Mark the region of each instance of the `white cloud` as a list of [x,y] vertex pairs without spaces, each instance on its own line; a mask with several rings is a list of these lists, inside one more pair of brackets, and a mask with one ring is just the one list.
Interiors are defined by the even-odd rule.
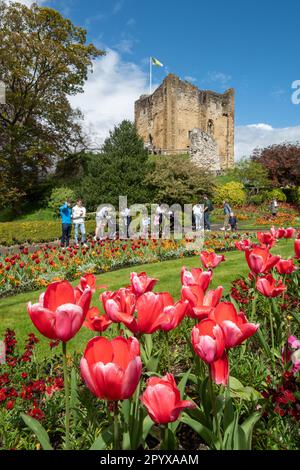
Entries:
[[282,128],[273,128],[271,125],[263,123],[259,123],[242,126],[237,126],[235,130],[235,159],[237,160],[244,156],[250,156],[255,148],[260,147],[262,148],[274,144],[278,144],[286,141],[291,142],[295,142],[300,141],[300,125],[298,126]]
[[185,76],[184,79],[185,80],[192,83],[197,81],[197,78],[196,78],[192,76]]
[[99,58],[94,62],[94,66],[93,73],[90,73],[84,88],[84,93],[70,98],[72,106],[80,108],[85,116],[85,123],[89,131],[93,134],[94,139],[98,144],[102,143],[104,138],[108,136],[110,130],[124,119],[134,120],[134,102],[139,96],[148,92],[148,75],[137,65],[131,62],[124,62],[119,53],[113,50],[107,49],[107,55]]
[[40,5],[41,5],[47,2],[47,0],[3,0],[5,4],[6,3],[20,3],[24,5],[30,7],[32,3],[36,3]]
[[113,10],[113,14],[117,14],[122,8],[124,3],[124,0],[121,0],[117,1],[114,5]]

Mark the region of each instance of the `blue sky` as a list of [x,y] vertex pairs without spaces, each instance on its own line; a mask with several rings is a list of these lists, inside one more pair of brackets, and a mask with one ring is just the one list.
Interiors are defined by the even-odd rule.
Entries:
[[124,117],[132,117],[133,101],[140,93],[147,92],[149,55],[155,56],[166,66],[162,69],[154,67],[154,84],[159,84],[168,72],[172,72],[202,88],[220,91],[233,87],[236,91],[237,154],[250,152],[250,147],[256,144],[262,145],[283,140],[300,140],[300,106],[292,103],[292,82],[300,78],[298,44],[299,32],[300,4],[295,0],[280,2],[268,0],[245,2],[234,0],[208,2],[199,0],[85,0],[39,0],[41,4],[51,6],[70,18],[74,23],[85,27],[88,32],[88,39],[107,50],[107,56],[96,63],[94,74],[89,79],[85,95],[74,100],[74,104],[82,107],[87,117],[87,121],[101,127],[100,135],[104,136],[107,128]]

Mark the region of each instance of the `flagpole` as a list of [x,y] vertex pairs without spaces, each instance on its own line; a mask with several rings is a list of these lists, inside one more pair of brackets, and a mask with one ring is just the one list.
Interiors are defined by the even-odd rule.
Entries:
[[152,57],[150,57],[150,79],[149,90],[151,96],[152,93]]

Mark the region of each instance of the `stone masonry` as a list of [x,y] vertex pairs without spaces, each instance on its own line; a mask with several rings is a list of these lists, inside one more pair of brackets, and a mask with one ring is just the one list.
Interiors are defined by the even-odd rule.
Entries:
[[213,172],[216,173],[220,171],[220,159],[219,154],[218,145],[214,138],[209,135],[200,129],[194,128],[190,133],[190,152],[191,160],[197,164],[197,166],[201,167],[207,170],[208,169]]
[[191,133],[193,129],[200,129],[217,143],[221,169],[226,169],[234,166],[234,90],[230,89],[222,94],[207,90],[201,90],[188,82],[180,80],[176,75],[169,74],[152,95],[143,95],[135,103],[135,123],[139,133],[149,150],[156,154],[169,154],[188,153],[191,145]]

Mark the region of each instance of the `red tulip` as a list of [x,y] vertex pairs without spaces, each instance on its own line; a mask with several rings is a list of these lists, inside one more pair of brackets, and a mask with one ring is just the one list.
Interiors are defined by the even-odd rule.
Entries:
[[205,291],[206,291],[211,281],[213,275],[213,271],[204,271],[200,268],[194,268],[189,271],[184,267],[182,267],[181,272],[181,282],[183,286],[187,286],[196,285]]
[[123,316],[127,316],[132,317],[135,310],[136,302],[136,296],[132,293],[130,289],[126,288],[121,288],[115,292],[108,291],[101,294],[100,298],[102,301],[104,309],[106,313],[110,320],[117,323],[122,322]]
[[216,384],[221,385],[227,386],[228,385],[229,377],[229,363],[228,356],[226,352],[224,352],[222,357],[218,360],[210,364],[210,368],[212,376],[212,378]]
[[257,247],[245,251],[246,260],[250,269],[254,274],[265,273],[274,267],[279,260],[281,256],[273,256],[267,248]]
[[289,238],[293,238],[295,233],[296,233],[296,229],[292,227],[290,227],[286,229],[285,230],[284,238],[289,239]]
[[103,288],[107,288],[108,287],[104,285],[98,286],[96,286],[96,276],[93,274],[86,273],[83,277],[81,277],[79,285],[75,288],[76,294],[78,296],[80,296],[84,290],[89,286],[93,294],[96,290],[97,289]]
[[180,394],[175,381],[173,375],[168,373],[163,378],[152,377],[148,380],[146,389],[140,399],[141,401],[147,409],[149,415],[154,422],[158,424],[165,424],[176,421],[182,411],[186,408],[194,408],[195,404],[190,401],[185,400],[181,400]]
[[82,325],[89,308],[92,294],[90,288],[85,289],[80,298],[76,300],[75,289],[66,281],[52,283],[48,286],[44,294],[40,295],[39,302],[34,304],[28,303],[28,312],[33,323],[40,332],[49,339],[59,340],[66,342],[70,340],[78,332]]
[[235,245],[238,250],[240,251],[244,251],[250,248],[252,248],[253,244],[250,239],[244,239],[240,241],[235,241]]
[[215,290],[211,290],[206,293],[200,288],[196,285],[197,286],[183,286],[181,292],[181,299],[189,301],[189,308],[186,314],[192,318],[201,319],[207,317],[220,301],[222,296],[223,288],[224,287],[220,286]]
[[255,333],[259,327],[259,324],[254,324],[248,322],[246,317],[243,312],[237,312],[233,304],[229,302],[221,302],[213,311],[210,317],[213,320],[221,327],[224,334],[225,348],[227,349],[232,348],[240,344]]
[[285,259],[280,259],[276,265],[275,268],[279,274],[285,275],[286,274],[290,274],[294,272],[297,269],[292,259],[284,260]]
[[140,348],[139,343],[136,338],[125,339],[124,337],[119,337],[109,340],[103,337],[96,337],[89,341],[85,350],[84,355],[80,362],[81,375],[87,386],[93,394],[99,398],[113,401],[129,399],[133,394],[139,382],[142,370],[142,365],[140,355]]
[[146,292],[152,291],[158,280],[157,279],[148,277],[146,273],[144,272],[138,274],[134,272],[133,271],[130,275],[131,288],[133,293],[137,296],[140,296]]
[[276,243],[276,239],[271,233],[267,232],[257,232],[257,238],[260,243],[263,247],[272,248]]
[[225,348],[225,344],[224,335],[222,330],[220,326],[214,321],[210,319],[204,319],[197,325],[193,328],[192,333],[192,344],[195,351],[198,356],[205,362],[209,364],[221,358],[223,354]]
[[299,238],[295,240],[294,245],[295,257],[298,259],[300,259],[300,240]]
[[165,311],[165,307],[174,305],[174,302],[169,293],[159,293],[147,292],[139,297],[136,304],[137,315],[136,317],[122,316],[122,321],[129,330],[136,334],[151,334],[159,329],[163,325],[168,323]]
[[88,310],[85,321],[83,324],[83,326],[93,331],[102,332],[106,331],[106,330],[110,325],[112,322],[106,314],[100,314],[100,312],[98,308],[97,307],[93,307]]
[[214,252],[202,251],[200,254],[200,258],[203,265],[206,269],[210,268],[211,269],[216,267],[223,261],[225,261],[225,259],[224,255],[218,255]]
[[160,325],[160,329],[167,332],[176,328],[181,322],[184,318],[188,309],[189,305],[187,301],[179,301],[174,304],[165,306],[163,312],[162,319]]
[[264,277],[261,277],[257,279],[256,286],[257,290],[262,294],[267,297],[272,297],[272,298],[276,297],[280,295],[284,292],[286,291],[286,286],[281,282],[283,281],[279,280],[276,285],[276,281],[271,274],[269,274]]
[[275,227],[271,227],[270,231],[273,236],[278,239],[280,239],[284,237],[285,235],[285,230],[286,229],[282,228],[275,229]]

